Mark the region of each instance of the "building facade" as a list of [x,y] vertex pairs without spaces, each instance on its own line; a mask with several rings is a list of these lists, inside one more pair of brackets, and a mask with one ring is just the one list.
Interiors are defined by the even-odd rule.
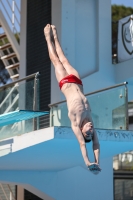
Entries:
[[[112,29],[111,2],[108,0],[101,0],[97,1],[91,0],[44,0],[23,0],[21,3],[20,37],[19,51],[14,44],[14,51],[19,53],[18,57],[19,63],[19,77],[20,79],[31,74],[38,72],[40,73],[40,88],[39,92],[40,100],[39,110],[49,110],[48,104],[53,104],[61,101],[65,99],[58,86],[58,82],[56,81],[54,69],[50,62],[43,30],[46,24],[50,23],[56,25],[60,41],[64,52],[71,64],[79,73],[84,86],[84,93],[86,94],[125,82],[128,82],[127,86],[128,90],[128,102],[133,102],[133,58],[117,64],[112,61]],[[18,185],[17,196],[17,200],[23,199],[27,199],[28,193],[24,192],[24,188],[35,194],[43,199],[87,199],[88,197],[94,200],[101,199],[116,200],[122,198],[122,187],[124,187],[128,194],[124,193],[124,200],[130,196],[130,200],[132,197],[132,191],[133,175],[132,167],[127,168],[122,167],[122,159],[124,159],[123,163],[132,158],[132,151],[127,153],[121,154],[115,157],[113,163],[113,153],[102,158],[101,164],[103,171],[99,176],[94,178],[93,176],[87,174],[88,172],[79,165],[67,169],[60,172],[44,170],[42,168],[32,173],[34,165],[32,169],[28,166],[30,170],[25,172],[24,176],[27,176],[28,183],[25,182],[22,170],[20,177],[15,171],[13,175],[20,178],[14,179]],[[40,128],[48,127],[50,122],[49,121],[45,124],[40,121]],[[89,188],[86,192],[82,186],[88,184],[91,189],[91,193],[89,195]],[[132,113],[130,116],[130,130],[133,130],[132,127]],[[129,108],[130,113],[132,109],[132,103],[130,103]],[[18,62],[14,64],[13,68],[18,67]],[[90,183],[96,184],[97,188],[93,187]],[[16,78],[17,71],[12,76]],[[75,149],[77,150],[77,144],[74,145]],[[34,154],[37,150],[33,148]],[[31,195],[33,199],[37,197]],[[42,191],[46,192],[45,196]],[[4,181],[8,182],[8,178]],[[51,178],[54,182],[50,182]],[[55,183],[58,186],[54,187]],[[5,28],[7,32],[6,26],[2,28]],[[38,147],[42,150],[44,148]],[[38,166],[33,162],[37,168]],[[113,192],[113,186],[114,188],[114,195]],[[49,187],[52,187],[51,191]],[[103,187],[105,188],[103,193]],[[107,148],[106,146],[103,151]],[[132,166],[132,161],[130,162]]]

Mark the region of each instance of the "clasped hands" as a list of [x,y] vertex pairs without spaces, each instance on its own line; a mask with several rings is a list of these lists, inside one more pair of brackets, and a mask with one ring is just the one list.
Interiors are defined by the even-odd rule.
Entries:
[[95,163],[90,163],[88,166],[88,168],[92,173],[96,175],[100,172],[101,172],[101,167],[100,169],[99,164]]

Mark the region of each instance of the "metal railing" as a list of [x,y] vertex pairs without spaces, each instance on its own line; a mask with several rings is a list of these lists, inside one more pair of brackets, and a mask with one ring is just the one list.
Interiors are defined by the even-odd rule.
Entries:
[[[98,90],[85,94],[85,96],[91,95],[94,94],[101,92],[102,92],[115,88],[119,87],[124,85],[126,88],[127,90],[127,86],[125,86],[129,83],[127,82],[122,82],[124,83],[113,85],[115,86],[112,86]],[[56,103],[50,104],[49,105],[50,108],[52,108],[52,107],[65,102],[67,101],[65,100],[61,101],[60,101]],[[128,106],[128,105],[127,104],[127,106]]]
[[0,0],[0,7],[10,27],[16,38],[19,43],[20,39],[20,16],[21,14],[20,9],[15,0],[10,1],[8,0]]
[[[10,98],[12,93],[13,93],[17,86],[20,86],[17,84],[28,80],[30,79],[33,79],[34,77],[34,88],[33,86],[34,90],[34,94],[33,103],[33,108],[32,108],[34,111],[37,110],[37,87],[38,83],[37,81],[39,76],[39,72],[35,73],[26,77],[10,83],[2,86],[0,88],[0,92],[9,88],[11,88],[11,89],[5,97],[0,103],[0,108],[3,106],[6,101]],[[0,114],[6,113],[7,112],[4,112]],[[16,96],[18,95],[20,91],[18,91],[18,94]],[[17,100],[19,98],[18,96]]]
[[30,75],[25,77],[25,78],[20,79],[16,81],[10,83],[2,86],[1,85],[0,90],[2,90],[11,86],[15,85],[15,84],[29,79],[34,78],[36,80],[39,76],[40,75],[39,72],[37,72],[35,73]]
[[[110,96],[109,101],[110,99],[110,105],[109,102],[105,109],[108,109],[108,111],[105,111],[105,116],[102,116],[103,124],[105,125],[106,123],[104,119],[105,117],[106,119],[106,115],[110,115],[110,117],[112,117],[112,123],[114,123],[115,124],[117,120],[119,120],[119,124],[123,124],[124,121],[124,124],[126,125],[119,126],[119,129],[124,129],[128,130],[128,126],[129,122],[128,117],[128,93],[127,82],[125,82],[123,83],[114,85],[114,86],[109,87],[98,90],[85,94],[85,95],[88,99],[90,104],[91,110],[94,111],[94,117],[97,118],[96,121],[101,117],[99,113],[104,111],[102,110],[98,113],[95,108],[97,104],[97,110],[98,108],[103,106],[104,108],[103,102],[105,99],[105,104],[107,103],[106,99]],[[51,126],[70,126],[70,123],[65,123],[69,121],[67,112],[66,100],[62,100],[64,101],[56,102],[58,103],[49,104],[50,109],[51,107],[50,118],[50,122]],[[118,104],[116,102],[115,105],[112,104],[111,99],[113,101],[117,100]],[[116,96],[114,90],[113,97],[112,96],[112,89],[115,89],[116,91]],[[101,127],[97,126],[96,128],[108,128],[103,126]],[[117,117],[117,114],[118,116],[120,112],[122,113],[121,116],[119,116],[119,119]],[[109,124],[109,129],[112,128],[110,129],[114,128],[110,125]],[[101,97],[101,101],[99,103],[99,96]],[[114,119],[111,115],[113,115],[114,112]],[[113,109],[111,110],[109,112],[109,109]],[[108,92],[108,95],[105,94]],[[124,119],[120,119],[121,117]],[[123,87],[123,89],[120,88]],[[91,99],[91,103],[90,101]],[[63,119],[64,117],[64,121]]]
[[[33,74],[14,82],[4,85],[0,88],[0,114],[4,114],[10,112],[18,110],[31,110],[35,111],[39,110],[39,72]],[[32,131],[40,128],[40,122],[39,118],[35,118],[30,120],[15,123],[11,125],[4,126],[0,128],[0,139],[8,138],[10,134],[10,136],[16,134],[23,134],[23,133]],[[48,116],[44,118],[48,118],[50,116]],[[46,119],[43,123],[45,123]]]
[[[0,110],[1,114],[11,111],[10,108],[12,108],[12,105],[15,105],[17,107],[13,107],[14,111],[17,109],[25,109],[34,110],[34,111],[39,109],[38,94],[38,78],[39,74],[38,72],[19,80],[9,84],[0,87],[0,91],[6,91],[9,87],[10,89],[5,97],[1,102],[0,100],[0,109],[2,108],[7,100],[11,102],[10,103],[6,109],[1,112],[1,110]],[[107,94],[106,93],[106,91],[109,91],[107,95],[106,96],[101,98],[101,102],[96,106],[100,107],[103,99],[104,97],[105,101],[106,101],[105,97],[111,94],[112,95],[111,90],[117,88],[121,91],[116,91],[115,95],[113,92],[113,97],[114,99],[117,94],[117,100],[122,102],[120,102],[120,103],[116,105],[116,104],[111,107],[112,110],[108,111],[108,114],[112,113],[116,107],[117,108],[119,109],[122,105],[123,106],[122,110],[125,125],[121,127],[126,127],[126,130],[128,130],[128,95],[127,82],[125,82],[120,84],[98,90],[86,94],[84,95],[88,98],[93,97],[95,98],[91,99],[92,104],[94,100],[96,100],[99,95]],[[46,127],[50,126],[49,125],[49,120],[52,127],[53,126],[62,126],[62,124],[57,124],[53,123],[53,117],[55,121],[55,119],[58,118],[58,113],[61,112],[63,113],[61,120],[63,120],[69,121],[69,119],[63,119],[67,116],[67,108],[66,104],[63,104],[67,101],[65,100],[53,104],[49,104],[50,109],[51,107],[50,116],[45,116],[40,117],[39,122],[39,127],[38,129]],[[25,91],[22,91],[25,87],[24,85],[24,88],[20,87],[18,89],[18,86],[22,86],[18,83],[24,82],[32,78],[34,81],[31,86],[28,86],[28,90],[26,90],[26,92],[29,96],[25,98],[31,98],[27,101],[23,100]],[[19,92],[15,93],[14,99],[15,99],[22,101],[16,105],[16,101],[14,102],[12,98],[11,93],[13,93],[9,91],[14,91],[14,90]],[[34,130],[36,130],[38,125],[37,119],[34,119]],[[31,95],[27,93],[29,92],[31,91],[30,87],[34,88],[33,89],[32,95]],[[117,112],[115,109],[114,115],[115,119],[119,111]],[[112,98],[112,96],[111,95],[110,98],[110,103]],[[66,106],[61,108],[62,104]],[[123,89],[119,88],[123,86],[124,86]],[[110,106],[108,103],[108,109],[110,109],[109,106]],[[94,111],[95,115],[96,114],[98,113]],[[104,128],[102,127],[95,127],[98,128]],[[5,127],[1,128],[5,130]],[[11,98],[11,100],[7,99]],[[14,128],[16,128],[14,124]],[[121,128],[119,125],[120,129],[122,129]],[[16,87],[15,89],[13,88]],[[89,101],[90,103],[90,98]]]

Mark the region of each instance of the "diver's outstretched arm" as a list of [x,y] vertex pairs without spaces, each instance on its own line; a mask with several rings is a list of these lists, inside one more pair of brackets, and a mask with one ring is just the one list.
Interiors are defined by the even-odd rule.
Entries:
[[72,129],[79,143],[81,151],[85,164],[88,166],[91,164],[89,159],[87,151],[85,142],[83,136],[79,127],[77,126],[72,125]]
[[99,164],[99,160],[100,150],[100,145],[98,139],[97,134],[94,128],[93,137],[93,148],[95,160],[96,163]]

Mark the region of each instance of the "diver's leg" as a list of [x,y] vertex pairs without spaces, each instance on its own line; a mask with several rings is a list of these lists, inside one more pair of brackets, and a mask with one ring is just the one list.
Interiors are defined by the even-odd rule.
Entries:
[[56,28],[54,25],[51,25],[52,30],[53,34],[55,48],[60,61],[61,61],[61,62],[66,70],[68,74],[72,74],[78,77],[79,79],[80,77],[77,71],[72,67],[67,59],[64,54],[59,42]]
[[51,29],[50,23],[49,25],[48,23],[44,29],[44,32],[48,48],[49,55],[51,62],[52,62],[55,69],[55,72],[58,83],[59,81],[69,74],[67,72],[60,61],[54,48],[52,42],[50,33]]

